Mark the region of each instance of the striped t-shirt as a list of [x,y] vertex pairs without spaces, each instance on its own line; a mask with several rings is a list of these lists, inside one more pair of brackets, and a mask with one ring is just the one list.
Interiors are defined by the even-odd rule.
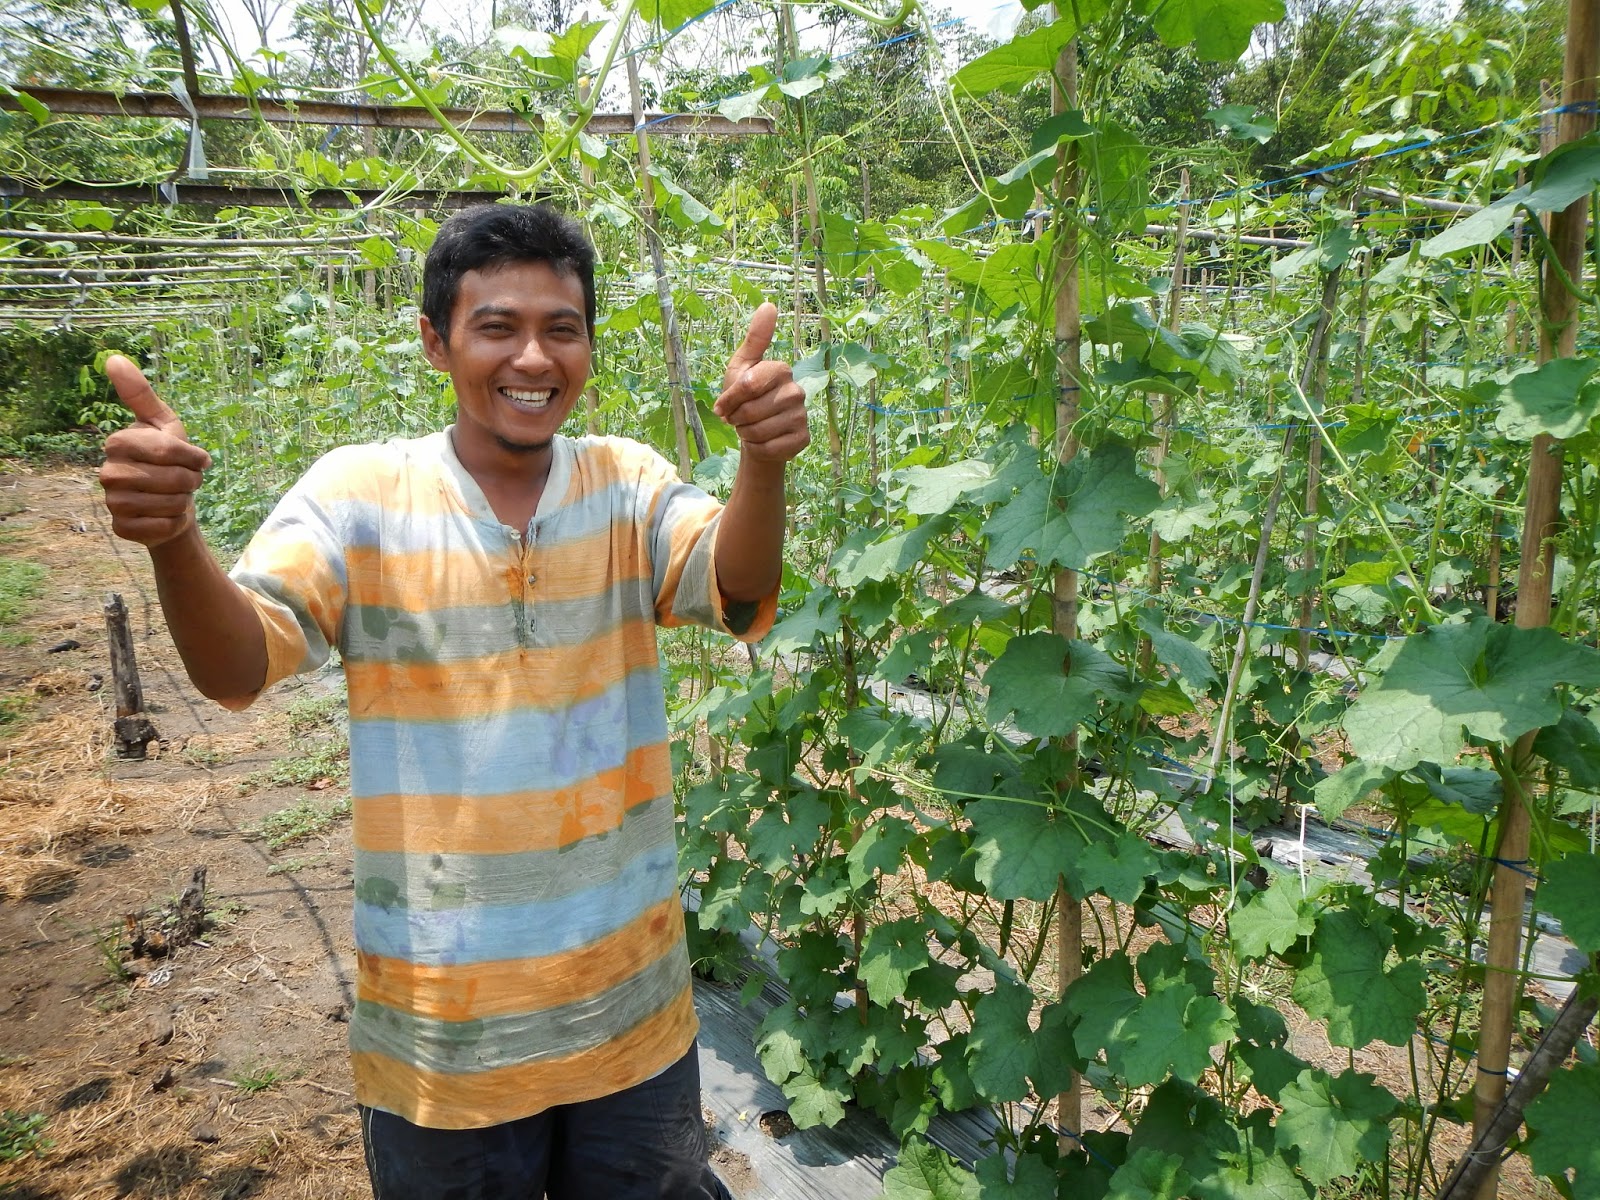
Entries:
[[337,645],[348,677],[358,994],[349,1029],[358,1102],[433,1128],[479,1128],[619,1091],[651,1077],[685,1054],[697,1029],[678,897],[667,725],[654,626],[701,622],[753,641],[771,625],[775,596],[735,616],[724,612],[713,565],[718,502],[680,480],[659,454],[624,438],[555,439],[549,480],[527,531],[504,527],[454,453],[448,433],[335,450],[312,467],[266,520],[232,574],[254,601],[268,638],[267,683],[320,666]]

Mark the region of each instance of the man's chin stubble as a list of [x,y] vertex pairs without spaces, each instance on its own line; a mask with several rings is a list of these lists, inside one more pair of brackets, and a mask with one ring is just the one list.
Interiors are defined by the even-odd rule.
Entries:
[[496,433],[494,438],[499,447],[508,452],[517,454],[532,455],[549,449],[553,442],[549,439],[536,443],[523,443],[515,442]]

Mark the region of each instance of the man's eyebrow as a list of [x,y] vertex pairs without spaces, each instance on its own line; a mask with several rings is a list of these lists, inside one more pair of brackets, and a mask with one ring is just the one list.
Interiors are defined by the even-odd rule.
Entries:
[[[511,306],[492,303],[486,303],[472,310],[468,315],[468,320],[476,320],[488,317],[504,317],[513,318],[519,315],[519,310]],[[563,306],[549,311],[546,315],[549,319],[584,319],[584,314],[579,310],[570,306]]]

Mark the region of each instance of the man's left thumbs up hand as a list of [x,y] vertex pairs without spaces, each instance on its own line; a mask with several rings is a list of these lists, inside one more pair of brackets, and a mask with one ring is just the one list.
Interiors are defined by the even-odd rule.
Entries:
[[795,458],[810,442],[803,389],[794,381],[791,364],[765,359],[776,327],[778,312],[771,302],[762,304],[752,317],[746,336],[727,364],[722,391],[714,405],[716,415],[733,426],[740,439],[743,455],[751,459],[780,464]]

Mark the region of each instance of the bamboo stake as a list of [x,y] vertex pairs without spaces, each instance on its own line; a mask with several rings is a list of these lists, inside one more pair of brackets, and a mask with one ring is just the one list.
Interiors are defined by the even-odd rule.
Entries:
[[[797,121],[802,143],[802,178],[805,188],[806,210],[814,271],[814,290],[819,310],[819,335],[824,354],[824,367],[831,372],[823,390],[831,473],[836,486],[835,499],[836,512],[842,517],[844,509],[844,448],[835,390],[831,376],[832,360],[831,325],[819,201],[812,155],[808,101],[803,97],[796,101]],[[791,7],[784,5],[782,15],[788,56],[792,59],[798,57],[799,47]]]
[[[1209,768],[1202,791],[1209,791],[1218,772],[1224,747],[1227,743],[1232,714],[1248,650],[1249,636],[1258,608],[1271,540],[1287,477],[1287,463],[1302,424],[1298,419],[1290,419],[1283,439],[1280,465],[1274,487],[1264,514],[1249,589],[1223,699],[1213,736]],[[1309,394],[1321,348],[1331,325],[1342,269],[1340,265],[1325,276],[1318,320],[1313,331],[1300,381],[1301,395]]]
[[[599,390],[592,378],[584,390],[585,416],[585,431],[591,437],[600,433],[599,414]],[[586,195],[594,195],[595,177],[592,166],[579,154],[579,178]],[[592,81],[585,79],[579,83],[579,104],[587,104],[593,85]],[[589,226],[586,210],[584,219],[585,225]],[[589,240],[593,241],[592,230]]]
[[[1320,478],[1323,455],[1323,444],[1320,437],[1313,437],[1309,441],[1302,545],[1302,570],[1309,572],[1315,570],[1318,562],[1318,511],[1320,503]],[[1317,589],[1308,586],[1301,598],[1299,617],[1299,670],[1310,670],[1311,632]],[[1313,398],[1314,410],[1320,414],[1325,404],[1328,372],[1328,339],[1324,338],[1319,345]]]
[[652,264],[664,338],[664,352],[680,476],[689,478],[693,467],[688,444],[688,430],[694,428],[696,446],[702,459],[708,456],[709,449],[689,392],[684,373],[683,350],[679,335],[670,279],[668,275],[659,232],[648,136],[644,128],[644,118],[635,57],[630,53],[625,58],[635,122],[644,237]]
[[1546,1086],[1550,1076],[1565,1060],[1594,1017],[1600,1000],[1575,988],[1543,1037],[1491,1120],[1475,1138],[1471,1147],[1457,1162],[1452,1174],[1438,1194],[1437,1200],[1464,1200],[1475,1193],[1492,1173],[1497,1172],[1508,1142],[1519,1127],[1526,1107]]
[[[1068,464],[1077,454],[1076,424],[1081,410],[1081,299],[1079,261],[1079,195],[1082,182],[1075,140],[1058,152],[1055,195],[1069,211],[1057,216],[1054,277],[1056,291],[1055,338],[1057,392],[1055,447],[1058,463]],[[1058,998],[1082,975],[1083,913],[1081,901],[1070,894],[1063,874],[1056,885],[1056,957]],[[1069,641],[1078,638],[1079,572],[1064,568],[1057,570],[1053,583],[1053,631]],[[1056,1096],[1058,1147],[1063,1154],[1072,1150],[1073,1140],[1083,1132],[1083,1079],[1074,1072],[1066,1089]],[[1052,93],[1052,114],[1064,113],[1077,105],[1077,44],[1070,41],[1058,57]],[[1062,740],[1069,761],[1076,762],[1077,738],[1075,733]],[[1064,784],[1068,789],[1077,785],[1077,772],[1074,766]],[[1062,668],[1071,673],[1070,658]]]
[[[1474,1087],[1474,1133],[1483,1137],[1505,1095],[1511,1043],[1522,980],[1518,971],[1532,818],[1524,798],[1534,785],[1532,732],[1518,740],[1511,758],[1519,786],[1506,788],[1499,815],[1501,837],[1496,849],[1477,1075]],[[1560,510],[1563,447],[1559,441],[1541,433],[1532,443],[1522,535],[1515,622],[1518,629],[1548,626],[1552,608],[1552,571]],[[1559,275],[1580,281],[1586,248],[1588,195],[1550,218],[1550,239],[1557,261],[1543,263],[1539,362],[1575,355],[1577,334],[1577,299]],[[1596,75],[1600,70],[1600,6],[1593,0],[1569,0],[1559,145],[1581,138],[1595,128]],[[1498,1191],[1498,1166],[1490,1170],[1478,1191],[1479,1200],[1493,1200]]]
[[[1181,325],[1181,304],[1184,287],[1186,240],[1189,212],[1188,199],[1190,180],[1188,169],[1184,167],[1180,177],[1170,285],[1167,298],[1166,325],[1169,330],[1177,332]],[[1158,439],[1152,462],[1154,478],[1164,496],[1167,485],[1164,463],[1170,449],[1174,411],[1173,397],[1164,393],[1159,397],[1156,424]],[[1164,577],[1162,555],[1163,544],[1160,534],[1152,528],[1146,586],[1149,593],[1147,606],[1158,605]],[[1149,674],[1153,664],[1153,642],[1147,637],[1141,639],[1140,660],[1142,673]]]

